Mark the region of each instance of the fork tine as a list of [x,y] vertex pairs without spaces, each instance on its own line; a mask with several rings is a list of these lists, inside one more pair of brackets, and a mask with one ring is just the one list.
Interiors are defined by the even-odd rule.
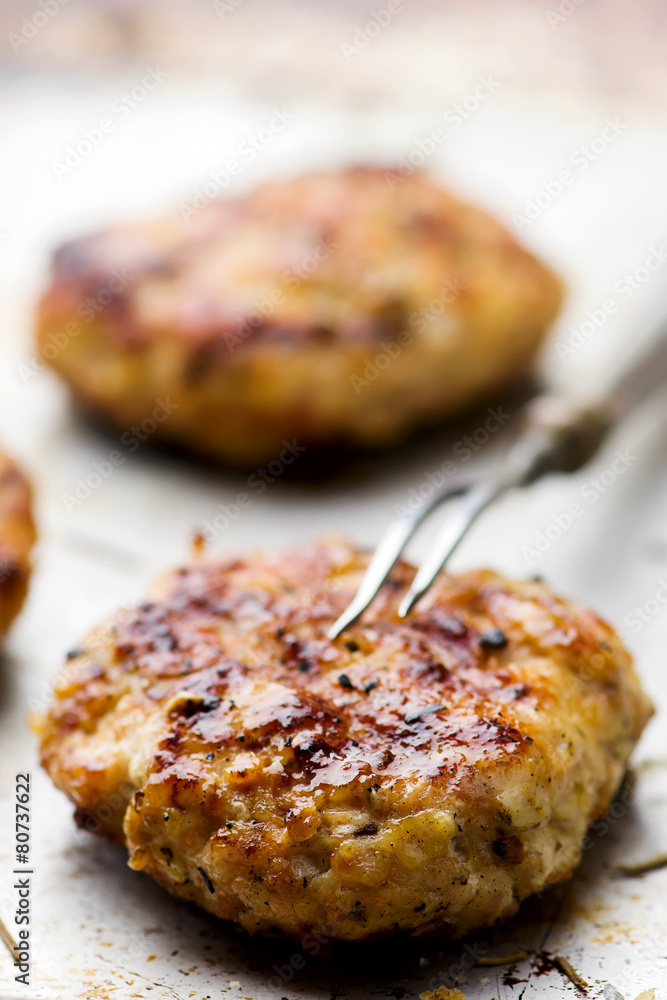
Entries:
[[391,524],[385,532],[369,564],[358,591],[350,604],[329,630],[328,639],[333,640],[358,619],[377,594],[408,542],[422,522],[434,509],[449,499],[461,495],[469,488],[466,484],[458,484],[441,490],[432,497],[430,501]]
[[436,538],[432,549],[417,573],[408,591],[400,604],[398,613],[400,617],[406,617],[415,605],[428,590],[443,567],[479,516],[489,505],[495,499],[507,489],[507,484],[500,480],[493,484],[482,484],[461,495],[452,514]]

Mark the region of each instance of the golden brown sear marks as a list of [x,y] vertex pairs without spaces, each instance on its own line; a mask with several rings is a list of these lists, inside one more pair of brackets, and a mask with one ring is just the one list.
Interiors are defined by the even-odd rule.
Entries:
[[525,896],[570,875],[578,862],[589,823],[607,809],[622,778],[628,756],[651,710],[619,638],[597,616],[535,582],[510,582],[487,570],[441,578],[407,621],[397,619],[397,606],[415,571],[402,562],[362,620],[333,644],[325,634],[357,588],[369,557],[345,541],[330,540],[281,554],[193,564],[163,580],[152,601],[92,634],[66,664],[42,732],[42,761],[55,781],[74,800],[82,826],[127,844],[132,867],[147,871],[169,890],[257,933],[277,929],[298,937],[314,930],[330,938],[361,939],[401,930],[419,934],[440,928],[457,935],[511,915]]
[[12,460],[0,452],[0,639],[4,635],[23,605],[27,592],[31,568],[30,553],[36,538],[36,533],[31,511],[31,489],[26,479]]
[[562,298],[561,283],[488,214],[463,203],[418,172],[396,183],[387,170],[357,167],[266,184],[244,196],[182,211],[173,218],[96,233],[64,246],[54,256],[52,281],[39,306],[38,342],[45,358],[67,379],[76,395],[91,409],[126,430],[150,419],[161,401],[169,412],[152,435],[219,459],[252,464],[277,458],[287,441],[311,448],[332,443],[386,445],[404,436],[412,427],[450,415],[527,371]]

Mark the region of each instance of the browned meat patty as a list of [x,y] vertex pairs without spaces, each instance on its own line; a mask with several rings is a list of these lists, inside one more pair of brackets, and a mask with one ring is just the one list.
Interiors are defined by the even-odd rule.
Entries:
[[126,431],[147,424],[147,437],[175,442],[212,457],[246,464],[275,458],[288,440],[312,448],[331,443],[378,445],[394,443],[415,426],[452,414],[527,371],[561,300],[561,283],[489,215],[458,200],[418,172],[392,189],[383,170],[357,168],[266,184],[242,198],[215,202],[160,221],[104,231],[66,245],[55,256],[52,281],[39,307],[38,340],[40,354],[60,372],[86,406]]
[[402,562],[360,623],[332,644],[326,630],[352,597],[369,557],[344,541],[333,540],[281,554],[198,564],[171,573],[148,603],[93,632],[72,654],[57,684],[55,701],[41,728],[42,761],[55,782],[75,802],[78,824],[128,846],[131,867],[152,874],[167,890],[255,933],[278,929],[298,938],[314,931],[329,938],[360,940],[400,930],[415,933],[439,930],[455,936],[507,917],[532,893],[570,876],[579,861],[588,825],[606,812],[622,779],[632,749],[652,711],[627,654],[613,630],[589,610],[560,598],[539,582],[510,582],[487,570],[443,577],[407,620],[397,619],[397,604],[415,571]]
[[4,635],[23,605],[27,592],[31,568],[30,552],[37,537],[31,513],[31,489],[26,480],[12,460],[0,453],[0,638]]

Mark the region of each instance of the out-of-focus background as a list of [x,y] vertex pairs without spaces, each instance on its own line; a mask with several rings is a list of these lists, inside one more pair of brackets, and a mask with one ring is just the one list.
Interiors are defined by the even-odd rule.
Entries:
[[[365,161],[422,165],[458,193],[494,211],[514,233],[563,275],[570,294],[539,366],[545,384],[570,390],[593,389],[630,357],[667,301],[667,59],[667,7],[659,0],[457,0],[377,0],[372,4],[272,0],[186,0],[163,2],[3,1],[0,15],[0,446],[16,455],[34,481],[41,538],[30,599],[0,662],[0,917],[13,922],[11,811],[15,772],[31,770],[34,784],[34,955],[31,987],[16,984],[9,957],[0,953],[0,997],[101,997],[403,998],[458,977],[469,999],[556,996],[575,988],[537,955],[563,953],[606,1000],[667,988],[667,872],[622,881],[612,864],[667,850],[665,752],[658,718],[640,747],[637,786],[622,802],[571,885],[538,901],[491,942],[498,951],[528,946],[532,958],[513,969],[475,968],[463,946],[369,949],[330,963],[309,957],[296,969],[290,946],[247,941],[203,915],[195,914],[125,867],[122,852],[73,829],[69,805],[40,774],[25,715],[44,708],[64,652],[101,617],[140,597],[153,574],[187,557],[190,533],[210,521],[245,487],[243,478],[141,448],[73,510],[62,499],[118,442],[83,423],[31,345],[32,310],[55,245],[87,228],[169,209],[194,197],[232,194],[265,179],[331,165]],[[555,588],[592,604],[622,631],[659,706],[667,704],[663,652],[667,638],[667,478],[664,392],[621,427],[592,466],[574,477],[555,477],[506,500],[487,515],[457,554],[453,567],[487,564],[511,575],[544,574]],[[371,546],[398,507],[428,488],[430,477],[477,426],[475,415],[382,458],[370,459],[314,484],[278,481],[211,541],[212,552],[283,546],[327,532],[343,532]],[[495,463],[515,425],[511,421],[470,459],[477,474]],[[518,403],[500,396],[488,401],[515,416]],[[584,513],[569,523],[563,513],[574,498]],[[243,166],[233,179],[224,170],[232,158]]]

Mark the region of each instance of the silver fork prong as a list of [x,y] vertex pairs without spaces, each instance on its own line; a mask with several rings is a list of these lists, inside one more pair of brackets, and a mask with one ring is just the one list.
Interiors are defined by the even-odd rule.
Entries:
[[357,620],[376,596],[407,544],[425,518],[437,507],[449,499],[460,495],[468,489],[467,485],[459,484],[439,491],[428,502],[391,524],[385,532],[371,560],[354,599],[329,630],[328,638],[333,641],[347,628]]
[[505,483],[481,484],[460,496],[445,525],[437,536],[431,551],[418,571],[408,591],[400,604],[398,612],[400,617],[406,617],[416,604],[430,587],[444,566],[479,516],[507,487]]

